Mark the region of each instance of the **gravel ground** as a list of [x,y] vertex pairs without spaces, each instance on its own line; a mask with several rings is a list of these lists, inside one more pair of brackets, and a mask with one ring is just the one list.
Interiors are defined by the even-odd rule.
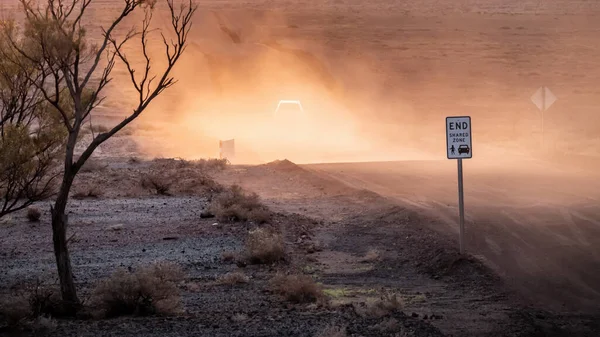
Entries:
[[[282,212],[273,215],[272,224],[284,233],[288,254],[286,261],[277,265],[239,267],[222,259],[223,252],[237,252],[242,251],[247,230],[255,224],[222,224],[200,217],[211,197],[204,182],[198,192],[190,194],[185,191],[191,175],[206,176],[196,168],[185,165],[187,182],[183,185],[176,175],[181,163],[166,161],[155,163],[104,159],[102,168],[83,173],[75,188],[101,188],[102,194],[94,198],[72,199],[68,207],[70,248],[74,274],[80,297],[86,300],[97,282],[120,268],[131,270],[156,261],[169,261],[181,266],[185,273],[185,280],[179,285],[184,313],[173,317],[129,317],[105,320],[58,319],[51,330],[22,332],[16,335],[81,336],[316,336],[328,326],[345,327],[349,335],[368,336],[443,336],[440,331],[429,323],[394,310],[380,318],[368,318],[356,312],[353,305],[327,306],[311,304],[293,304],[285,301],[271,290],[270,281],[277,273],[300,272],[308,265],[306,251],[316,251],[312,233],[323,221],[312,220],[301,215]],[[42,211],[41,222],[28,222],[24,211],[5,219],[0,227],[0,266],[5,272],[0,275],[0,296],[10,296],[38,282],[51,285],[57,283],[51,237],[49,203],[41,203],[34,206]],[[174,177],[174,196],[157,196],[139,188],[139,177],[149,170]],[[216,282],[220,276],[233,271],[245,273],[250,282],[240,285],[223,285]],[[0,324],[0,334],[7,332]]]
[[[210,266],[218,262],[223,251],[235,251],[240,249],[241,243],[238,238],[213,231],[213,221],[200,219],[199,214],[207,204],[206,199],[199,197],[151,197],[153,198],[72,200],[69,209],[69,235],[74,235],[71,247],[71,255],[75,276],[78,284],[87,284],[101,278],[106,277],[116,269],[148,264],[157,261],[168,261],[183,265]],[[49,210],[45,210],[42,216],[42,221],[38,223],[28,223],[23,214],[16,214],[10,223],[0,227],[0,253],[3,258],[0,262],[0,267],[6,272],[0,275],[0,280],[3,284],[20,283],[24,280],[34,281],[38,278],[52,283],[55,278],[55,263],[52,248]],[[48,208],[38,204],[41,209]],[[212,234],[204,235],[212,230]]]

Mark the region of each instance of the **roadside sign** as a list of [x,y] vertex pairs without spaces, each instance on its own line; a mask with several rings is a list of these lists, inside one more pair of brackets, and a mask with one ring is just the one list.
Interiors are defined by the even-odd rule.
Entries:
[[462,116],[458,117],[446,117],[447,159],[465,159],[472,158],[472,147],[471,124],[471,118],[468,116]]
[[472,158],[472,147],[471,124],[470,116],[458,116],[454,117],[446,117],[447,159],[457,159],[458,183],[459,225],[459,232],[460,254],[464,254],[464,203],[463,180],[463,170],[462,159]]
[[235,156],[235,143],[234,139],[230,139],[232,140],[219,141],[219,158],[222,159],[227,159],[231,161]]

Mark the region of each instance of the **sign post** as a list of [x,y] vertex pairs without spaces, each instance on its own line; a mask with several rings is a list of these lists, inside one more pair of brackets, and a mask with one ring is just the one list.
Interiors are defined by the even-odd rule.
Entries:
[[467,159],[472,158],[472,147],[471,124],[471,120],[469,116],[462,116],[458,117],[446,117],[447,159],[457,159],[458,181],[459,225],[460,254],[464,254],[464,203],[463,180],[463,172],[462,159]]

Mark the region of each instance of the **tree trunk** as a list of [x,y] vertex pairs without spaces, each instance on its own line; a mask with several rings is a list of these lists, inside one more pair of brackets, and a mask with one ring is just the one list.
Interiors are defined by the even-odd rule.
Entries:
[[77,295],[76,288],[74,283],[66,233],[68,224],[68,218],[65,212],[71,186],[75,176],[70,172],[65,172],[59,193],[52,211],[52,225],[54,250],[60,282],[61,293],[65,306],[66,314],[75,314],[80,305]]

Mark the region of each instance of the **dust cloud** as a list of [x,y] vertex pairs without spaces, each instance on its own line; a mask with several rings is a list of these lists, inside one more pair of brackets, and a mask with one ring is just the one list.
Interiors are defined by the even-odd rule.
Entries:
[[[223,9],[216,3],[198,10],[187,51],[173,73],[179,82],[155,102],[134,126],[140,147],[147,155],[192,158],[218,156],[218,140],[236,139],[237,163],[257,163],[286,158],[299,163],[345,161],[444,159],[444,117],[454,115],[471,115],[473,122],[474,146],[479,149],[476,160],[486,160],[507,154],[536,155],[549,151],[580,154],[600,144],[600,139],[594,136],[598,125],[588,122],[597,99],[587,80],[596,69],[589,66],[593,59],[592,40],[592,27],[600,26],[597,22],[550,15],[475,14],[447,15],[435,11],[425,15],[388,11],[376,4],[364,4],[358,12],[350,6],[321,5],[303,9],[299,6],[278,11],[252,8]],[[531,101],[531,96],[542,86],[549,87],[559,100],[543,115]],[[159,10],[155,14],[155,23],[165,30],[168,16]],[[288,103],[275,113],[280,100],[300,100],[303,109]],[[127,91],[117,88],[123,103],[129,99]],[[158,43],[155,59],[164,57]],[[572,57],[574,51],[579,51],[577,60]]]
[[[136,123],[134,128],[141,150],[150,156],[194,158],[218,156],[218,140],[236,139],[236,163],[258,163],[287,158],[300,163],[338,161],[387,160],[396,159],[381,136],[386,125],[377,119],[375,114],[389,108],[390,102],[382,102],[378,96],[383,84],[372,72],[369,65],[370,60],[340,59],[328,54],[321,37],[324,32],[318,31],[308,40],[291,37],[296,29],[282,13],[237,11],[198,11],[187,50],[174,72],[178,84],[164,93]],[[157,49],[153,59],[163,59],[162,50]],[[119,88],[112,91],[127,96],[127,91]],[[407,103],[403,108],[408,116],[412,108]],[[301,104],[279,103],[283,100],[297,101]],[[165,22],[164,18],[155,15],[155,20]],[[126,96],[120,101],[127,102]],[[412,156],[420,151],[412,151]]]

